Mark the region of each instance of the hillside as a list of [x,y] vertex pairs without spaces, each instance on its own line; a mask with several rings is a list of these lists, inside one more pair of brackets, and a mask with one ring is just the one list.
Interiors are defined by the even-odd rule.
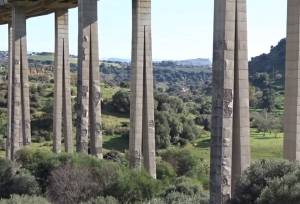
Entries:
[[250,76],[256,74],[254,73],[259,73],[266,72],[270,74],[274,72],[283,74],[284,73],[285,63],[285,55],[286,43],[286,39],[283,39],[279,41],[279,43],[275,46],[271,46],[270,52],[266,54],[266,53],[260,55],[252,58],[251,59],[249,63],[249,70]]
[[279,41],[279,43],[275,46],[271,46],[270,52],[266,54],[266,53],[260,55],[252,58],[251,59],[249,63],[249,70],[250,82],[255,84],[254,85],[260,86],[256,82],[260,74],[267,73],[269,78],[274,81],[282,90],[283,88],[284,83],[285,63],[285,57],[286,39],[283,39]]

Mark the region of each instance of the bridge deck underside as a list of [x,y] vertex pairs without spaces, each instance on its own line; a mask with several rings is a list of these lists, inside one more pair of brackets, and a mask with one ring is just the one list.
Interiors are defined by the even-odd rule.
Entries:
[[77,7],[77,0],[0,0],[0,25],[2,24],[6,24],[10,22],[11,22],[11,11],[12,5],[24,6],[26,10],[26,14],[27,18],[49,14],[60,8],[72,8]]

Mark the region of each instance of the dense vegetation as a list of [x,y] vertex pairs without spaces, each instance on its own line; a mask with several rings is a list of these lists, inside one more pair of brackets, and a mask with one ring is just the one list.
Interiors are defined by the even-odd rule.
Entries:
[[[139,173],[128,168],[128,160],[127,155],[129,132],[130,92],[129,87],[130,65],[126,62],[104,61],[100,66],[102,82],[102,107],[104,146],[104,161],[99,161],[89,156],[79,155],[55,155],[50,152],[52,135],[53,83],[53,70],[52,63],[53,56],[48,53],[35,53],[30,56],[31,73],[30,78],[30,91],[33,143],[29,148],[19,152],[18,159],[14,164],[0,159],[0,198],[8,198],[0,203],[93,203],[97,204],[134,203],[207,203],[209,166],[210,123],[211,103],[211,68],[207,66],[184,66],[171,61],[159,62],[154,63],[155,85],[155,116],[157,167],[157,180],[153,180],[143,171]],[[271,52],[252,59],[249,64],[250,74],[251,135],[252,155],[253,160],[266,158],[277,159],[282,157],[282,128],[284,63],[284,52],[285,40],[281,40],[277,47],[272,47]],[[288,190],[279,192],[278,188],[296,189],[299,184],[298,165],[285,162],[257,161],[252,167],[247,170],[237,185],[234,203],[273,203],[266,200],[273,201],[287,199],[293,204],[298,193],[288,198]],[[4,143],[6,132],[7,83],[6,78],[7,72],[5,63],[0,62],[0,101],[0,157],[4,155]],[[75,110],[76,92],[76,59],[72,56],[72,70],[71,74],[73,111]],[[73,113],[73,123],[77,122]]]
[[[194,181],[188,175],[199,174],[206,175],[207,171],[204,167],[195,167],[198,165],[189,154],[182,158],[181,154],[173,158],[173,161],[187,161],[191,169],[183,171],[176,171],[173,166],[162,159],[158,164],[158,180],[152,179],[145,171],[138,172],[134,170],[129,170],[127,163],[108,161],[110,160],[99,160],[90,156],[77,154],[69,155],[66,154],[56,155],[46,150],[40,150],[24,149],[19,152],[15,163],[3,160],[0,160],[0,198],[10,198],[13,194],[36,196],[46,198],[53,203],[79,203],[83,202],[94,203],[101,203],[105,201],[111,203],[132,203],[139,202],[141,203],[152,200],[162,200],[166,199],[175,201],[180,197],[197,201],[207,203],[207,196],[201,184]],[[125,156],[118,153],[115,157],[120,157],[126,160]],[[17,197],[14,199],[27,199]]]

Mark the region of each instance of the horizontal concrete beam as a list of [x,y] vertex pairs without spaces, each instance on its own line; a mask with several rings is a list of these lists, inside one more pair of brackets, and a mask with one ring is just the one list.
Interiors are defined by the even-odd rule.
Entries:
[[22,6],[26,9],[25,14],[26,12],[26,18],[34,17],[44,15],[51,14],[49,13],[55,12],[55,10],[63,8],[72,8],[77,7],[77,0],[0,0],[0,25],[2,24],[6,24],[10,22],[11,22],[11,9],[12,5],[17,5]]

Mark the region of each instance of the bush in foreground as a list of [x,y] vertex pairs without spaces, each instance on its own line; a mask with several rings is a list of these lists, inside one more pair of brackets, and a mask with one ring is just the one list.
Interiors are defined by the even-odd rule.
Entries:
[[262,204],[280,204],[284,203],[295,204],[299,204],[300,202],[300,169],[298,169],[298,170],[292,173],[290,173],[281,178],[276,178],[268,183],[268,186],[263,190],[259,199],[259,203]]
[[100,194],[100,190],[99,185],[94,178],[93,174],[88,168],[84,167],[79,168],[70,166],[71,165],[66,165],[59,168],[53,171],[52,171],[50,179],[50,184],[47,191],[47,194],[50,200],[54,203],[79,203],[82,201],[86,201]]
[[98,197],[90,200],[86,202],[80,204],[119,204],[118,200],[113,197],[112,197],[108,196],[110,197]]
[[[240,179],[237,183],[235,187],[235,193],[233,199],[233,204],[239,204],[268,203],[272,204],[281,203],[280,200],[284,200],[283,204],[284,203],[298,204],[299,202],[300,177],[298,171],[299,173],[300,168],[298,164],[293,163],[286,161],[275,161],[261,160],[251,165],[243,174]],[[293,198],[298,198],[298,202],[294,202],[288,202],[289,198],[292,201],[295,199]],[[273,200],[277,202],[269,202]]]
[[153,198],[160,190],[159,182],[151,178],[146,172],[142,171],[143,172],[130,171],[123,169],[119,172],[119,173],[116,184],[113,188],[111,192],[111,195],[117,198],[122,203],[133,203],[138,201],[149,200]]
[[209,168],[209,164],[204,160],[198,156],[194,154],[193,153],[192,151],[186,148],[182,149],[177,149],[173,148],[162,152],[161,155],[162,159],[172,165],[175,170],[176,174],[179,176],[187,176],[196,178],[200,179],[204,177],[208,177]]
[[172,193],[163,198],[159,198],[151,200],[152,201],[147,202],[147,204],[208,204],[209,202],[209,200],[207,196],[204,196],[200,194],[196,195],[192,195],[192,196],[176,192]]
[[34,177],[28,172],[25,170],[23,170],[18,167],[13,163],[9,161],[3,160],[0,159],[0,198],[9,198],[12,194],[25,195],[37,195],[40,193],[40,189],[38,184]]
[[45,198],[33,196],[29,196],[27,195],[23,196],[13,195],[10,199],[0,200],[0,204],[50,204]]

